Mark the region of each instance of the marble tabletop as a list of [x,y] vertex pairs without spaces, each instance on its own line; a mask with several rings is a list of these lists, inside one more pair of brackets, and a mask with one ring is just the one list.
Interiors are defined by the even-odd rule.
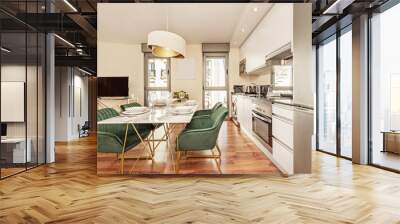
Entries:
[[192,120],[193,115],[197,108],[197,104],[192,106],[192,113],[189,114],[179,115],[173,113],[173,107],[155,107],[151,108],[149,112],[143,114],[132,116],[126,116],[122,115],[104,120],[98,122],[98,124],[125,124],[129,123],[133,124],[156,123],[180,124],[188,123]]

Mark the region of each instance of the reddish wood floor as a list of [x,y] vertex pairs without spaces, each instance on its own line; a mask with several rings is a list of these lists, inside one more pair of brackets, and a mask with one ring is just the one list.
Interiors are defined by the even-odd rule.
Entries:
[[[242,133],[238,129],[232,122],[228,121],[223,124],[221,129],[218,141],[222,154],[221,161],[221,168],[222,174],[256,174],[275,173],[279,172],[273,164],[257,147],[253,142]],[[174,160],[171,157],[171,150],[175,147],[173,139],[175,139],[176,134],[184,127],[179,125],[171,136],[171,142],[169,146],[164,142],[156,149],[154,161],[148,160],[125,160],[124,169],[124,174],[175,174],[173,163]],[[188,159],[182,158],[179,164],[179,174],[219,174],[218,167],[213,159]],[[102,175],[119,174],[120,170],[120,162],[115,155],[117,154],[97,153],[97,174]],[[136,157],[139,155],[146,155],[142,147],[138,146],[137,148],[133,149],[126,153],[125,157]],[[210,151],[201,153],[211,155]]]

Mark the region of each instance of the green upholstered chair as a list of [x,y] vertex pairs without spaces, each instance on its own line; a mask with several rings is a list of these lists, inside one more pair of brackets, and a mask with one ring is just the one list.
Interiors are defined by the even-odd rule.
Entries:
[[[228,110],[226,107],[220,106],[208,116],[204,116],[194,117],[191,121],[179,135],[178,135],[176,144],[177,156],[177,172],[179,172],[179,161],[181,157],[182,151],[186,156],[188,151],[194,151],[211,150],[213,156],[205,156],[202,158],[213,158],[217,164],[218,169],[221,173],[220,167],[220,163],[216,160],[221,158],[221,153],[217,141],[219,133],[221,126],[228,114]],[[214,156],[213,149],[217,147],[218,154]]]
[[[142,142],[139,137],[134,130],[132,125],[120,124],[99,124],[97,129],[97,152],[106,153],[116,153],[117,155],[122,154],[132,149],[136,146]],[[97,120],[102,121],[114,117],[119,116],[119,113],[115,109],[111,108],[105,108],[97,110]],[[146,139],[150,134],[153,127],[149,124],[134,124],[139,133],[142,139]],[[128,127],[126,144],[124,149],[124,143],[127,127]],[[122,173],[124,168],[121,168]],[[123,161],[121,161],[122,165],[123,167]]]
[[224,105],[220,102],[219,102],[215,104],[212,109],[199,110],[194,113],[193,117],[204,116],[210,116],[212,112],[216,111],[219,107],[223,106]]

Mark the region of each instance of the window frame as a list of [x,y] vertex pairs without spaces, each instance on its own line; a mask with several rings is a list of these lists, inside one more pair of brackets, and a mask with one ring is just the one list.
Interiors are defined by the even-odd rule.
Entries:
[[[230,102],[229,95],[229,69],[228,71],[229,65],[229,53],[227,52],[216,53],[204,52],[203,55],[203,75],[202,96],[202,104],[204,109],[205,107],[205,92],[208,91],[225,91],[226,93],[227,101],[226,99],[227,108],[229,109]],[[218,58],[220,57],[224,57],[225,59],[225,86],[217,87],[212,87],[206,86],[206,59],[209,58]]]
[[[326,38],[320,41],[316,45],[316,58],[315,56],[316,64],[316,124],[316,150],[318,151],[349,160],[352,160],[352,158],[342,155],[341,150],[341,117],[340,119],[341,111],[340,107],[341,103],[340,85],[341,87],[341,65],[340,61],[341,59],[340,44],[341,40],[341,36],[348,32],[352,32],[352,22],[344,27],[338,30],[333,34]],[[320,45],[332,41],[336,41],[336,86],[336,153],[325,151],[319,147],[319,128],[320,130],[319,123],[319,109],[321,108],[319,104],[319,84],[320,80],[319,67],[319,49]]]
[[[164,58],[155,56],[151,53],[144,53],[144,104],[147,105],[148,105],[148,96],[150,91],[167,91],[171,93],[171,59],[169,58]],[[167,60],[167,72],[168,76],[167,81],[167,87],[149,87],[148,84],[148,77],[149,79],[148,72],[148,61],[151,59],[163,59]]]

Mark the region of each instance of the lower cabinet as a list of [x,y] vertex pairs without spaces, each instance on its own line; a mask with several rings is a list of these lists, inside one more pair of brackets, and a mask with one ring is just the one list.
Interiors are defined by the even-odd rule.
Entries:
[[294,173],[293,166],[294,161],[293,160],[293,150],[288,148],[288,147],[275,138],[273,138],[273,156],[274,160],[278,163],[281,169],[285,169],[283,170],[286,174],[290,175]]
[[273,157],[280,167],[284,173],[290,175],[294,174],[294,151],[293,153],[294,145],[294,139],[293,108],[289,106],[279,105],[273,104],[272,109],[273,113],[272,120],[273,149]]
[[237,103],[238,111],[238,120],[242,128],[244,128],[248,133],[252,133],[252,115],[253,103],[251,98],[247,96],[239,96],[238,99]]

